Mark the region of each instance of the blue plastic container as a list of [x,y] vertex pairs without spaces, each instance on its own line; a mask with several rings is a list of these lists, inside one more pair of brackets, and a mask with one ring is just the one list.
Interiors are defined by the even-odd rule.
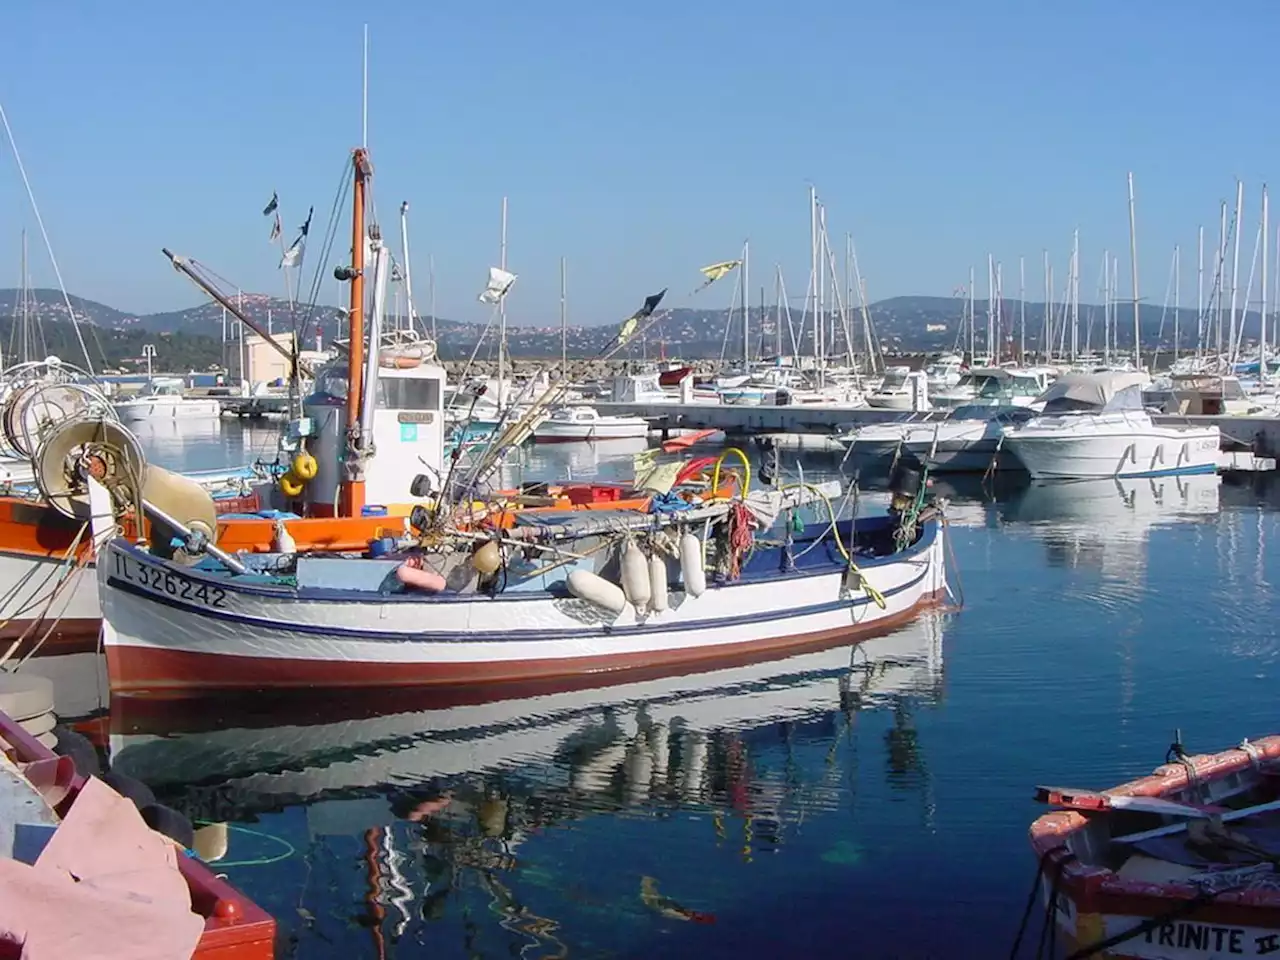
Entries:
[[374,538],[369,543],[368,552],[370,557],[382,557],[394,551],[396,546],[396,542],[395,538],[389,537]]
[[381,505],[367,505],[362,508],[361,515],[364,517],[380,517],[387,516],[388,512],[386,507]]

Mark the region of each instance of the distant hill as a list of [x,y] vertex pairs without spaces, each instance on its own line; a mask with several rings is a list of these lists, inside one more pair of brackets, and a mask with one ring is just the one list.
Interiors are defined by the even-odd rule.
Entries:
[[[131,314],[97,302],[73,296],[68,299],[78,318],[88,322],[90,351],[101,350],[110,366],[140,356],[142,343],[163,339],[157,350],[171,368],[205,369],[222,361],[222,308],[212,302],[178,311],[149,314]],[[875,336],[886,353],[920,353],[968,347],[968,334],[960,329],[964,301],[949,297],[901,296],[876,302],[867,309]],[[667,355],[693,359],[742,356],[741,316],[726,311],[679,308],[666,314],[626,350],[625,357]],[[241,306],[255,321],[281,331],[296,326],[306,331],[307,346],[312,345],[317,325],[327,341],[338,333],[343,313],[333,306],[293,307],[282,299],[260,294],[242,294]],[[784,314],[781,339],[773,308],[751,309],[751,355],[773,354],[780,341],[783,352],[813,353],[812,319],[793,309],[789,329]],[[32,314],[50,342],[65,344],[57,351],[69,359],[78,352],[64,299],[57,290],[32,290]],[[508,341],[512,356],[533,358],[559,355],[561,331],[554,325],[508,327]],[[436,322],[441,356],[449,359],[470,356],[484,326],[439,318]],[[1144,349],[1173,346],[1174,311],[1143,303],[1140,313]],[[617,325],[570,327],[566,338],[571,356],[595,356],[610,343]],[[1078,348],[1100,351],[1103,345],[1103,307],[1081,304]],[[19,295],[16,289],[0,289],[0,351],[13,356],[12,320]],[[1044,324],[1044,304],[1028,302],[1025,306],[1027,350],[1039,350]],[[1007,345],[1021,340],[1020,303],[1006,300],[1001,311],[1001,328]],[[1132,349],[1132,307],[1120,304],[1115,334],[1117,348]],[[1183,348],[1194,345],[1197,326],[1195,310],[1183,309],[1178,318]],[[847,311],[856,351],[864,350],[864,319],[860,308]],[[978,352],[985,351],[987,301],[976,301]],[[829,321],[826,346],[832,354],[845,351],[843,333],[831,340],[836,321]],[[1245,319],[1245,339],[1257,339],[1260,318],[1254,312]],[[491,337],[480,350],[480,357],[493,356]]]

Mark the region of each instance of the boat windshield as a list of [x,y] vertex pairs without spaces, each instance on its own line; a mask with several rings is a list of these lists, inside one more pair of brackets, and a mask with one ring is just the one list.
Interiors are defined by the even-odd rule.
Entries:
[[1007,391],[1007,385],[1001,378],[988,375],[976,377],[977,389],[977,396],[985,398],[993,398],[1003,396]]
[[1033,397],[1038,395],[1044,390],[1044,385],[1038,376],[1031,375],[1013,375],[1012,380],[1012,393],[1016,396],[1028,396]]
[[1136,384],[1117,391],[1103,402],[1096,398],[1067,393],[1051,398],[1045,403],[1044,415],[1056,415],[1086,412],[1108,412],[1140,410],[1144,409],[1141,386]]

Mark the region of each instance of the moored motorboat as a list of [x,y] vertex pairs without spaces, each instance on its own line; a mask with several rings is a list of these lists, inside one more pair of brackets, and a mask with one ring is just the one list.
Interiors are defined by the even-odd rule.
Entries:
[[583,405],[572,405],[555,410],[535,427],[533,434],[535,442],[578,442],[643,438],[649,434],[649,422],[641,416],[617,415],[602,415],[594,407]]
[[1035,479],[1066,479],[1100,477],[1138,477],[1213,472],[1217,469],[1221,433],[1216,425],[1157,425],[1142,405],[1142,388],[1149,379],[1142,373],[1103,373],[1099,374],[1069,374],[1055,381],[1039,399],[1045,405],[1042,414],[1005,430],[1005,444]]
[[930,394],[931,405],[938,410],[978,404],[996,406],[1030,406],[1055,378],[1057,371],[1044,367],[1014,368],[975,366],[961,374],[960,380],[953,386]]
[[173,377],[154,377],[147,382],[139,393],[128,399],[115,402],[114,406],[119,419],[126,423],[157,420],[216,419],[221,416],[221,403],[214,397],[189,397],[185,395],[182,379]]
[[1005,427],[1027,421],[1036,414],[1032,409],[1014,406],[1005,407],[974,405],[956,408],[948,418],[919,422],[868,425],[840,437],[853,457],[865,460],[904,456],[929,467],[931,472],[983,472],[988,470],[1018,468],[1019,464],[1003,446]]
[[[1276,790],[1280,777],[1280,737],[1271,736],[1214,754],[1189,756],[1175,743],[1164,763],[1148,776],[1100,791],[1039,787],[1037,798],[1063,809],[1043,815],[1032,824],[1029,839],[1040,864],[1037,876],[1049,942],[1057,930],[1073,956],[1132,958],[1263,956],[1280,952],[1280,889],[1274,867],[1280,855],[1280,804]],[[1020,938],[1026,933],[1033,901],[1029,901]]]
[[871,408],[910,411],[921,411],[930,409],[927,376],[924,371],[914,371],[904,365],[887,368],[881,385],[866,396],[866,402]]

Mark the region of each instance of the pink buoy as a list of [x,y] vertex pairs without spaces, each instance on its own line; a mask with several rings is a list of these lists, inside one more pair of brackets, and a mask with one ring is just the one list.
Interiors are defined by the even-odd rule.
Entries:
[[445,577],[431,569],[423,569],[419,560],[414,559],[400,565],[395,571],[397,579],[406,586],[427,592],[436,593],[443,591],[446,586]]

